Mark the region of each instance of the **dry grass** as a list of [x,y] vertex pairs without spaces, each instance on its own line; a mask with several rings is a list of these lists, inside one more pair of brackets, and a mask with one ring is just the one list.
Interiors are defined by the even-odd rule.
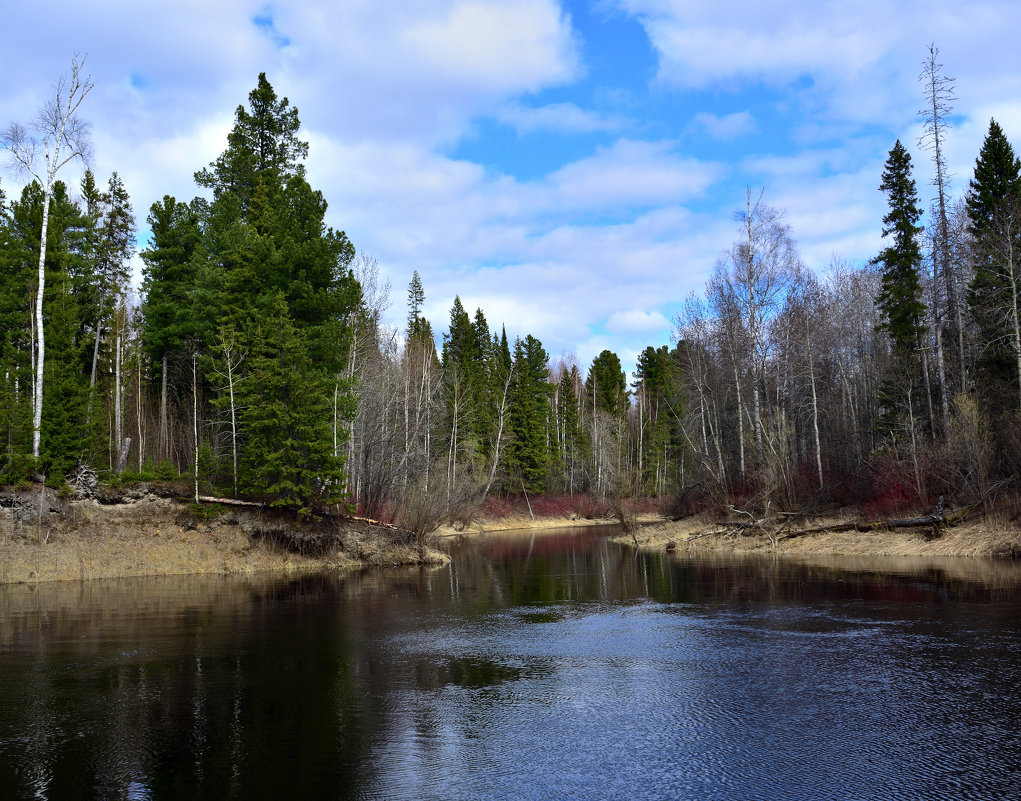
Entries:
[[[600,518],[587,518],[576,516],[536,516],[534,519],[526,515],[510,515],[506,516],[483,517],[476,519],[470,527],[460,530],[448,525],[441,526],[434,534],[439,538],[508,531],[533,530],[608,525],[615,525],[618,521],[610,517]],[[655,514],[640,514],[636,517],[641,524],[657,524],[662,522],[662,517]]]
[[[365,538],[354,541],[352,546],[315,556],[298,554],[248,533],[236,522],[188,521],[188,507],[165,500],[151,500],[116,506],[73,504],[64,519],[38,526],[17,526],[8,513],[0,518],[0,584],[142,576],[163,576],[188,574],[249,575],[269,571],[291,573],[382,564],[402,564],[423,562],[417,548]],[[446,557],[428,550],[424,561],[440,562]]]
[[[790,554],[876,556],[974,557],[1021,557],[1021,530],[1016,523],[991,518],[962,524],[949,529],[939,538],[928,540],[926,529],[881,529],[865,532],[852,531],[820,533],[779,540],[775,545],[763,533],[702,535],[718,527],[711,520],[691,518],[678,522],[667,522],[643,527],[636,535],[640,547],[675,549],[679,552],[702,553],[739,553],[774,552]],[[835,525],[854,518],[850,515],[799,523],[797,527],[823,527],[828,524]],[[632,542],[631,536],[618,538],[623,542]]]

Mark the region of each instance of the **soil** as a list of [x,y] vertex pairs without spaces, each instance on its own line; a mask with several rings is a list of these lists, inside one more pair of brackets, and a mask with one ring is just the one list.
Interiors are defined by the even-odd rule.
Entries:
[[34,488],[21,493],[4,492],[0,497],[0,584],[10,583],[188,574],[248,575],[264,571],[299,572],[391,565],[442,564],[450,558],[427,545],[422,547],[399,532],[363,523],[351,526],[300,523],[266,510],[224,507],[197,514],[193,505],[142,487],[122,495],[78,500],[63,499],[51,492]]
[[[763,553],[874,556],[994,557],[1021,558],[1021,529],[1016,522],[992,518],[967,521],[946,529],[934,538],[931,527],[880,529],[868,531],[828,531],[786,538],[783,531],[772,541],[768,535],[756,530],[707,534],[723,527],[714,521],[694,517],[679,521],[661,521],[641,526],[633,535],[621,535],[616,539],[643,548],[673,551],[680,553]],[[846,516],[837,515],[822,519],[800,521],[793,529],[835,526],[855,519],[855,515],[849,511]]]

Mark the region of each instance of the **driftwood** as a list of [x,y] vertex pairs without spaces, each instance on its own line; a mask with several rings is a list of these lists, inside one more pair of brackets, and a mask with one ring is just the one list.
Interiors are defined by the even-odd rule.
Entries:
[[[374,528],[384,529],[405,538],[413,537],[413,532],[398,526],[369,518],[352,515],[340,514],[334,515],[330,513],[329,517],[342,524],[357,524],[354,526],[368,531]],[[200,502],[221,504],[225,505],[254,508],[269,508],[267,503],[256,501],[248,501],[236,499],[211,496],[198,496]]]
[[711,536],[736,534],[754,531],[760,531],[768,537],[775,548],[779,541],[813,534],[849,531],[869,532],[884,529],[907,528],[929,528],[936,537],[946,528],[955,526],[964,520],[968,513],[985,501],[988,496],[1012,481],[1013,477],[991,486],[980,500],[972,505],[946,512],[942,495],[932,514],[921,517],[867,521],[856,520],[808,528],[784,531],[801,513],[780,513],[779,517],[784,518],[784,522],[777,526],[768,519],[768,506],[765,515],[758,519],[748,512],[731,506],[730,513],[744,515],[749,519],[728,519],[714,521],[717,528],[689,537],[689,541]]
[[198,500],[202,502],[236,506],[261,508],[265,508],[266,504],[261,502],[247,501],[235,499],[210,496],[199,496]]

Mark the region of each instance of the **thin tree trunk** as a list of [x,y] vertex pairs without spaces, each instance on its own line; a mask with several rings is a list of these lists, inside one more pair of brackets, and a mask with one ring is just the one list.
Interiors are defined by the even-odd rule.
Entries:
[[734,376],[738,407],[737,412],[739,427],[739,448],[740,470],[741,479],[744,480],[746,476],[745,445],[744,444],[744,420],[742,415],[743,407],[743,402],[739,377],[739,373],[736,360],[732,358]]
[[40,453],[42,404],[45,351],[45,338],[43,318],[43,300],[45,288],[45,261],[48,224],[48,214],[51,196],[51,180],[47,180],[44,190],[41,236],[38,265],[38,283],[36,303],[37,339],[36,382],[34,400],[33,425],[33,456],[38,460]]
[[908,392],[908,403],[911,451],[912,460],[916,484],[916,490],[918,498],[922,499],[922,488],[919,464],[918,459],[917,446],[913,408],[913,387],[909,383]]
[[122,458],[123,450],[123,441],[121,397],[121,334],[118,330],[115,343],[116,350],[115,357],[114,435],[118,456],[116,468],[118,474],[122,472],[125,466]]
[[159,444],[161,460],[168,458],[169,448],[168,416],[167,403],[168,370],[167,363],[167,355],[164,351],[162,358],[161,396],[160,405],[160,442]]
[[812,349],[811,338],[809,337],[809,347],[810,379],[812,395],[813,427],[815,446],[815,452],[817,471],[820,491],[824,486],[821,456],[821,444],[818,420],[819,416],[818,403],[814,370],[814,355]]
[[933,252],[932,313],[934,328],[935,340],[937,376],[940,389],[941,411],[944,432],[949,432],[949,408],[947,383],[942,336],[942,323],[940,318],[938,272],[939,247]]
[[196,505],[199,501],[199,446],[198,433],[197,410],[197,352],[193,352],[193,428],[194,450],[194,496]]

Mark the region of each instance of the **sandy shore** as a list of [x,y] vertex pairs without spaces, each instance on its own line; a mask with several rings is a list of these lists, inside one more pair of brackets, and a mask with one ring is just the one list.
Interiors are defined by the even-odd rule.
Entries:
[[[636,539],[639,547],[693,553],[771,553],[811,555],[977,557],[1021,557],[1021,528],[1016,523],[991,519],[970,521],[948,529],[937,539],[928,539],[925,528],[878,529],[865,532],[854,531],[824,532],[788,538],[782,536],[774,543],[763,533],[704,535],[719,528],[713,521],[691,518],[681,521],[661,521],[644,524],[633,537],[625,534],[617,538],[621,542],[634,543]],[[853,515],[844,517],[806,521],[798,526],[804,528],[838,524],[854,519]]]

